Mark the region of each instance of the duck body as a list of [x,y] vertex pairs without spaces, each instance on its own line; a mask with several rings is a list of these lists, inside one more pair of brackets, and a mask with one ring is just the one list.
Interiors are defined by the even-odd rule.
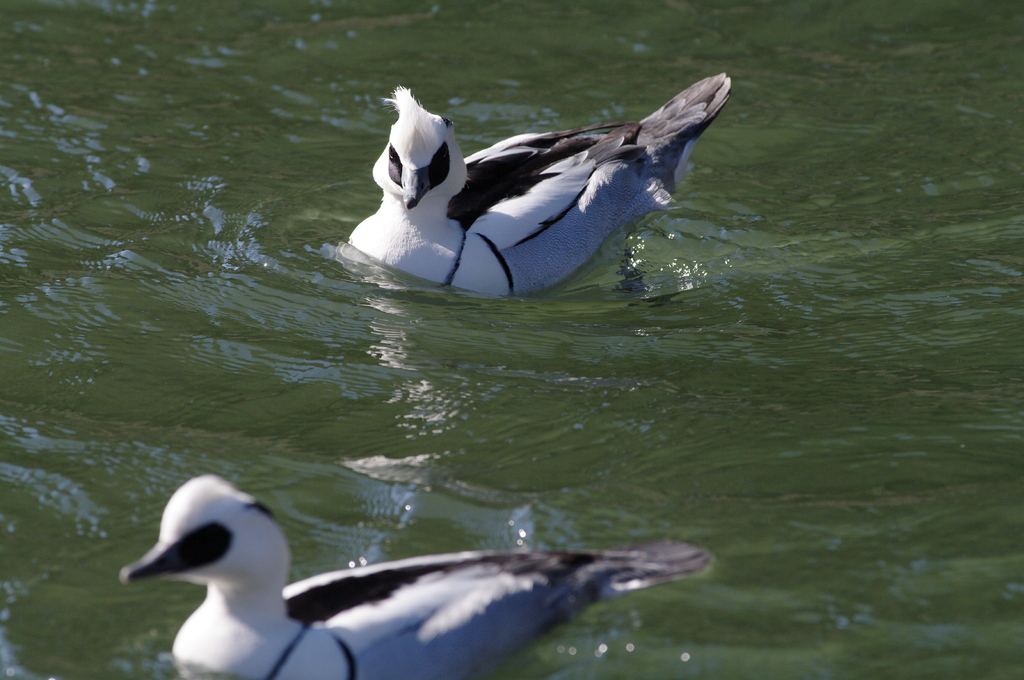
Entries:
[[485,670],[555,625],[570,619],[591,603],[701,570],[709,561],[708,553],[681,543],[657,543],[618,550],[587,552],[466,552],[427,556],[326,573],[284,587],[290,555],[282,533],[268,512],[254,500],[215,476],[195,477],[175,493],[164,512],[159,543],[139,561],[121,570],[124,582],[160,574],[207,585],[207,598],[180,629],[173,646],[174,657],[184,671],[228,673],[251,680],[460,680]]
[[[634,218],[669,206],[671,192],[689,169],[688,158],[698,137],[712,122],[728,99],[731,83],[725,73],[693,84],[641,122],[593,126],[560,132],[517,135],[463,159],[455,139],[452,122],[425,111],[405,88],[399,88],[391,102],[399,112],[387,149],[374,166],[374,180],[385,190],[380,210],[362,222],[350,235],[350,244],[388,265],[436,282],[480,292],[503,295],[530,293],[553,285],[566,278],[590,258],[613,231]],[[433,167],[437,184],[430,183],[428,167]]]

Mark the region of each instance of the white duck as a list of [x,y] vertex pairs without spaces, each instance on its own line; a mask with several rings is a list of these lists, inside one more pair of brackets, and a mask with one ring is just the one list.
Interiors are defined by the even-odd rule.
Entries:
[[731,81],[724,73],[693,84],[639,123],[616,123],[551,133],[517,135],[463,159],[450,120],[425,111],[406,88],[397,88],[389,102],[400,114],[391,131],[389,145],[374,165],[373,176],[384,192],[381,208],[352,231],[349,242],[359,250],[391,266],[435,282],[491,294],[522,294],[543,289],[566,278],[589,259],[615,228],[648,212],[668,207],[671,193],[689,169],[688,158],[700,134],[711,124],[729,98]]
[[710,554],[689,545],[665,542],[599,552],[467,552],[421,557],[327,573],[285,586],[291,556],[284,535],[266,508],[218,477],[209,474],[192,479],[177,490],[164,511],[157,544],[141,560],[121,570],[122,582],[162,574],[208,586],[206,599],[178,631],[172,653],[184,670],[227,673],[253,680],[459,680],[485,669],[554,625],[567,620],[593,602],[668,581],[704,568]]

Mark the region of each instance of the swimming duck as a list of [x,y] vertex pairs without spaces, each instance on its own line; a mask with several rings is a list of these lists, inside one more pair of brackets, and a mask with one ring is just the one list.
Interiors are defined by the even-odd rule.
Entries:
[[598,552],[464,552],[420,557],[325,573],[285,586],[291,559],[285,536],[266,507],[217,476],[207,475],[189,480],[172,495],[163,514],[157,545],[138,561],[121,569],[123,583],[160,574],[208,586],[206,599],[178,631],[172,653],[184,670],[227,673],[251,680],[459,680],[483,670],[558,623],[566,621],[593,602],[668,581],[704,568],[710,554],[686,544],[664,542]]
[[729,98],[731,80],[723,73],[692,85],[640,122],[604,124],[560,132],[516,135],[463,159],[451,120],[425,111],[407,88],[399,87],[387,101],[400,115],[391,130],[389,144],[373,167],[373,177],[384,193],[380,210],[359,224],[350,236],[351,246],[389,265],[432,281],[474,291],[502,295],[519,295],[546,288],[568,277],[597,251],[602,242],[619,226],[646,213],[668,207],[671,193],[689,170],[688,158],[700,134],[711,124]]

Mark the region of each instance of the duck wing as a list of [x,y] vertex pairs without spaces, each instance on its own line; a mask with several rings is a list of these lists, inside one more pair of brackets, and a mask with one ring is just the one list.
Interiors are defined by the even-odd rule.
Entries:
[[[462,191],[451,199],[448,209],[449,218],[457,220],[466,231],[483,215],[500,203],[526,194],[539,184],[560,174],[551,166],[587,151],[608,137],[626,137],[625,132],[631,133],[628,143],[634,143],[636,135],[635,123],[613,123],[585,127],[561,132],[517,135],[467,157],[467,181]],[[598,131],[609,131],[604,134],[590,134]]]
[[659,543],[627,549],[598,552],[529,552],[507,553],[469,552],[418,558],[330,573],[291,585],[285,591],[290,615],[306,623],[321,622],[348,650],[359,680],[460,680],[481,672],[557,624],[571,618],[592,602],[680,577],[704,568],[710,555],[686,544]]
[[362,608],[386,609],[389,602],[405,601],[411,610],[423,610],[422,604],[430,603],[426,609],[433,611],[454,606],[468,598],[479,599],[483,591],[492,596],[500,592],[510,594],[522,589],[568,587],[576,601],[583,590],[591,595],[578,604],[580,608],[596,600],[671,580],[702,569],[711,558],[707,552],[686,544],[663,542],[615,550],[588,552],[465,552],[419,557],[321,574],[287,586],[284,591],[289,616],[306,624],[327,622],[345,613]]

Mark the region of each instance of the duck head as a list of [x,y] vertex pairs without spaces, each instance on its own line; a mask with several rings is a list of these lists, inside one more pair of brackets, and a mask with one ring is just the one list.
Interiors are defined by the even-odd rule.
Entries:
[[454,135],[454,127],[452,121],[424,110],[407,89],[399,86],[391,99],[383,100],[395,108],[400,117],[392,127],[388,146],[375,164],[373,174],[376,183],[389,195],[402,202],[406,209],[411,211],[425,200],[433,201],[441,200],[446,211],[448,201],[464,187],[467,174],[465,162]]
[[250,496],[239,491],[216,475],[204,475],[188,481],[173,494],[164,511],[157,544],[138,561],[123,568],[119,576],[124,583],[147,577],[160,575],[217,587],[225,591],[273,588],[279,594],[287,578],[290,560],[290,553],[283,533],[267,509]]

